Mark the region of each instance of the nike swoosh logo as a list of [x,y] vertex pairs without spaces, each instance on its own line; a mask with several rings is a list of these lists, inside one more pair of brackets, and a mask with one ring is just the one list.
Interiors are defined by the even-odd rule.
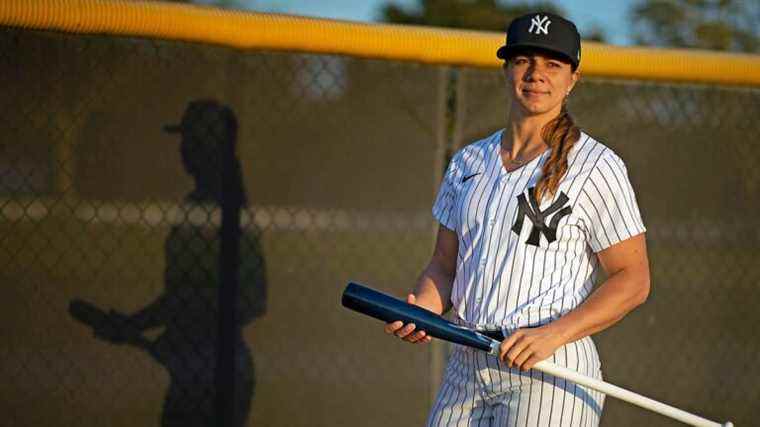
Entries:
[[474,177],[481,174],[482,173],[476,173],[465,177],[462,179],[462,183],[464,183]]

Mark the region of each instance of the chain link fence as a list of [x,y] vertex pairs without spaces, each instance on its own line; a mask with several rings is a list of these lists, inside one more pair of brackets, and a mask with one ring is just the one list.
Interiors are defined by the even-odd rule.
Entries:
[[[216,396],[226,396],[229,426],[423,425],[439,374],[438,347],[414,348],[386,338],[379,324],[339,308],[340,292],[350,279],[400,295],[410,288],[430,253],[435,225],[429,212],[448,152],[504,125],[506,103],[500,71],[442,67],[335,56],[241,51],[195,44],[138,39],[64,35],[0,28],[0,70],[5,80],[0,98],[0,270],[6,303],[0,315],[6,342],[0,354],[0,407],[9,425],[215,425]],[[597,337],[607,378],[615,383],[715,419],[728,417],[743,426],[758,418],[758,368],[750,363],[760,344],[755,331],[760,233],[754,212],[758,207],[760,89],[588,79],[574,93],[569,107],[584,130],[614,148],[626,160],[648,229],[653,288],[650,301],[620,324]],[[608,399],[604,426],[673,425],[668,420]],[[234,312],[220,336],[218,313]],[[215,373],[232,366],[237,374],[224,382]]]
[[[230,266],[223,254],[223,202],[242,188],[246,201],[239,207],[240,231],[229,236],[240,248],[237,283],[242,298],[238,313],[236,398],[236,425],[341,425],[422,422],[426,414],[429,355],[384,339],[380,325],[340,309],[340,293],[348,280],[359,280],[398,294],[411,287],[430,250],[433,225],[429,212],[435,188],[441,102],[438,98],[445,74],[433,67],[325,56],[238,52],[223,48],[145,40],[71,36],[2,29],[0,67],[8,84],[3,86],[0,161],[1,268],[7,304],[1,316],[7,332],[0,368],[3,372],[2,411],[10,425],[214,425],[218,334],[216,329],[222,268]],[[235,144],[232,163],[241,173],[223,177],[224,148]],[[378,394],[411,397],[394,402],[395,416],[378,403]],[[396,372],[399,379],[389,382],[387,372]]]

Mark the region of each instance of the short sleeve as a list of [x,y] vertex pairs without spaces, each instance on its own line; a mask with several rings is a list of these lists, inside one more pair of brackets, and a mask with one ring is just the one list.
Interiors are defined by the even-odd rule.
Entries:
[[633,188],[630,182],[626,168],[622,160],[617,156],[611,153],[599,159],[584,185],[578,198],[578,204],[581,215],[587,223],[586,227],[587,239],[590,246],[595,254],[615,244],[642,233],[646,231],[641,216]]
[[436,198],[432,211],[434,218],[441,224],[450,230],[455,231],[455,218],[453,213],[454,209],[455,199],[454,173],[456,156],[450,163],[445,173]]

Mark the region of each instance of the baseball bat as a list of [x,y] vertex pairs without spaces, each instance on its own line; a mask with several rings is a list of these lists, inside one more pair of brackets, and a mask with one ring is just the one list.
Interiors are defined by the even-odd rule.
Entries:
[[78,321],[92,328],[96,337],[112,343],[119,343],[130,344],[143,349],[153,354],[153,343],[142,335],[141,331],[133,327],[125,320],[126,316],[113,310],[107,312],[89,302],[79,299],[75,299],[70,302],[68,310],[70,315]]
[[[497,357],[499,356],[500,342],[470,329],[457,325],[430,311],[356,283],[350,282],[344,291],[342,297],[342,305],[350,309],[386,322],[401,321],[405,324],[414,323],[417,330],[424,330],[427,335],[447,341],[479,349]],[[584,386],[693,426],[702,427],[733,427],[732,422],[718,423],[600,380],[586,376],[572,370],[544,360],[535,364],[533,368],[543,372]]]

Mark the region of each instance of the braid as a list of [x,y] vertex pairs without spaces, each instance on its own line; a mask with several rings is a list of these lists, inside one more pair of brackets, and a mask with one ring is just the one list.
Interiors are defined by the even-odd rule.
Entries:
[[568,154],[580,137],[580,130],[575,124],[573,119],[566,108],[566,104],[563,104],[562,109],[559,115],[543,127],[542,132],[542,137],[552,151],[549,159],[544,165],[542,169],[542,176],[536,187],[536,199],[540,202],[546,194],[551,198],[556,192],[559,186],[560,181],[567,171],[568,167]]

